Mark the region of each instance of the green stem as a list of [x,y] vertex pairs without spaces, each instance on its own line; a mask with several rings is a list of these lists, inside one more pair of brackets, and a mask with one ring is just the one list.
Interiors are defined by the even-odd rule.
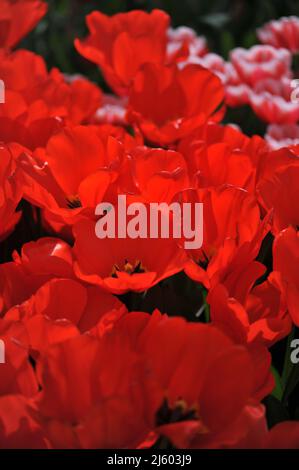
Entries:
[[206,299],[208,294],[206,290],[203,290],[203,300],[205,305],[204,314],[205,319],[206,323],[209,323],[210,321],[210,311],[209,304],[208,304]]

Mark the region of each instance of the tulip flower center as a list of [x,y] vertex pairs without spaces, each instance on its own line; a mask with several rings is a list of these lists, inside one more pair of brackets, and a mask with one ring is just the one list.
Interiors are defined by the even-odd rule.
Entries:
[[192,408],[188,409],[185,402],[181,400],[176,403],[174,407],[170,407],[170,406],[166,398],[158,411],[156,417],[156,422],[157,426],[189,420],[195,419],[197,418],[196,414],[196,410]]
[[196,261],[198,265],[202,268],[206,270],[208,266],[209,262],[209,258],[206,253],[202,250],[201,251],[201,252],[203,256]]
[[68,208],[73,209],[79,208],[82,207],[82,204],[78,195],[74,195],[76,196],[68,196],[67,199],[67,204]]
[[136,263],[131,264],[126,258],[122,266],[118,264],[114,264],[114,265],[111,276],[113,277],[117,277],[117,272],[121,272],[119,271],[125,272],[130,275],[139,273],[143,273],[146,271],[145,269],[142,265],[141,261],[138,260],[134,262]]

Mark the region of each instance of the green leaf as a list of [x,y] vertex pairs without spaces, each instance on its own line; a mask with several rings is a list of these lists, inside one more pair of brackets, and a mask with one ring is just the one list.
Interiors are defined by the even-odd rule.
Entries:
[[269,428],[270,428],[279,423],[290,419],[287,409],[285,408],[279,400],[272,395],[271,395],[267,397],[263,401],[266,408],[266,413],[267,421]]
[[295,365],[293,365],[286,384],[283,395],[283,402],[285,405],[288,401],[289,396],[290,396],[295,389],[297,385],[299,382],[299,364]]
[[295,334],[295,329],[294,327],[288,337],[287,342],[285,353],[283,370],[282,373],[282,383],[285,390],[285,386],[286,387],[288,380],[293,368],[293,365],[290,359],[291,351],[291,343],[294,338]]
[[276,369],[272,366],[271,369],[272,372],[275,380],[275,388],[272,393],[271,395],[275,397],[277,399],[281,401],[283,394],[283,388],[281,378],[279,374]]

